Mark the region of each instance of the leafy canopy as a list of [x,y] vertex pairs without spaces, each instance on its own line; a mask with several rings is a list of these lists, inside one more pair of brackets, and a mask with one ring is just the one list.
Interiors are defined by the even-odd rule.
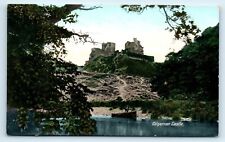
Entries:
[[153,88],[158,91],[160,95],[167,98],[170,97],[174,98],[178,97],[187,98],[192,99],[190,98],[201,100],[218,100],[218,78],[219,66],[218,62],[219,52],[219,24],[214,27],[210,27],[205,30],[200,37],[196,38],[194,42],[190,44],[185,46],[183,49],[176,53],[172,52],[167,55],[167,60],[163,63],[159,63],[156,67],[157,73],[156,71],[152,77]]
[[143,5],[145,6],[139,5],[121,5],[121,9],[122,8],[128,12],[136,12],[141,13],[150,8],[154,8],[157,7],[161,10],[163,11],[165,18],[165,23],[169,24],[167,25],[169,26],[165,29],[168,30],[171,32],[174,32],[174,35],[175,39],[181,39],[187,44],[191,43],[192,41],[192,36],[197,37],[200,32],[199,28],[197,26],[185,10],[185,6],[183,5]]
[[[37,126],[41,127],[43,131],[49,132],[49,133],[60,130],[59,122],[55,118],[63,118],[63,128],[68,134],[75,135],[85,135],[93,133],[95,130],[95,122],[90,117],[91,106],[87,101],[86,95],[91,91],[85,86],[76,82],[77,69],[76,65],[64,61],[59,58],[66,54],[65,46],[62,40],[74,36],[82,38],[87,37],[69,31],[61,27],[56,26],[56,22],[62,19],[66,23],[72,23],[76,22],[77,14],[69,14],[73,10],[83,8],[83,5],[66,5],[62,7],[50,6],[26,5],[8,5],[8,40],[7,42],[8,46],[7,83],[8,87],[7,90],[8,108],[18,108],[17,124],[23,129],[27,127],[28,115],[27,111],[31,111],[35,114],[33,119],[36,121]],[[45,45],[51,44],[51,49],[46,50]],[[44,122],[45,126],[40,126],[41,122]]]

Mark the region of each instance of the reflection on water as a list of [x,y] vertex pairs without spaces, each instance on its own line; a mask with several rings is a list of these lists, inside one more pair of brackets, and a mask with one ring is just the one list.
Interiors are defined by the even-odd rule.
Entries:
[[[218,123],[213,123],[191,122],[179,122],[168,120],[143,120],[139,120],[137,121],[129,119],[121,118],[115,118],[99,116],[98,116],[91,117],[96,120],[97,124],[97,132],[93,135],[100,136],[169,136],[180,136],[178,137],[187,136],[199,136],[197,137],[207,136],[209,137],[218,135]],[[7,116],[7,134],[12,135],[36,135],[41,134],[40,130],[36,128],[33,122],[29,121],[28,125],[28,129],[24,131],[20,131],[20,130],[17,126],[15,121],[16,114],[14,113],[9,113],[8,111]],[[61,133],[55,133],[55,135],[64,135]]]
[[198,137],[207,136],[217,136],[218,134],[218,123],[214,123],[186,122],[169,121],[151,120],[147,120],[137,121],[128,119],[118,118],[111,118],[97,117],[93,117],[97,122],[97,133],[94,135],[115,136],[173,136],[177,136],[181,137],[186,136],[200,136]]

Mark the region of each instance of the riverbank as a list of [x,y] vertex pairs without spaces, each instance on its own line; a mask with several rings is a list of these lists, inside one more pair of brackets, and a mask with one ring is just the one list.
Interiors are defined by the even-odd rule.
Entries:
[[[110,107],[93,107],[93,111],[91,113],[92,116],[111,116],[112,113],[121,113],[126,111],[124,110],[122,110],[118,108],[114,109],[110,109]],[[137,119],[150,119],[150,114],[146,113],[143,113],[141,109],[142,108],[135,108],[135,110],[137,113]]]
[[[216,122],[218,119],[218,102],[214,101],[207,101],[185,100],[171,100],[173,99],[166,100],[146,101],[142,100],[126,101],[122,101],[118,99],[119,100],[109,101],[91,102],[92,107],[94,107],[94,112],[91,113],[94,115],[106,115],[110,116],[112,112],[113,113],[117,113],[124,112],[127,110],[131,111],[136,110],[138,114],[137,113],[138,118],[143,118],[160,119],[164,119],[181,120],[188,121],[192,120],[206,122]],[[110,108],[116,108],[111,110]]]

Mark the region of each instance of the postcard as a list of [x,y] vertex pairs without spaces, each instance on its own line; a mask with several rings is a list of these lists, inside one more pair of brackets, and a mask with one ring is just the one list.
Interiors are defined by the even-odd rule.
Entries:
[[219,54],[219,7],[201,6],[169,5],[142,5],[138,4],[98,5],[69,4],[61,5],[15,4],[9,4],[7,8],[7,134],[11,136],[114,136],[137,137],[213,137],[218,136],[218,104],[219,94],[218,90]]

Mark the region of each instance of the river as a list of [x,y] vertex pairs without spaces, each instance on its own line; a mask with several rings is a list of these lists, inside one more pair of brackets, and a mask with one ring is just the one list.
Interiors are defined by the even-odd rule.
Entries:
[[[93,116],[92,118],[96,120],[97,130],[97,132],[93,135],[98,136],[146,136],[155,137],[153,136],[162,137],[210,137],[217,136],[218,134],[218,123],[200,122],[186,122],[167,120],[136,120],[121,118],[114,118],[102,116]],[[7,116],[7,134],[10,135],[16,136],[37,135],[42,135],[39,129],[37,129],[32,121],[29,121],[27,130],[21,131],[20,130],[16,125],[15,118],[16,114],[14,113],[9,113],[8,111]],[[64,135],[62,134],[56,134],[59,135]]]
[[94,135],[111,136],[149,136],[170,137],[191,137],[189,136],[196,137],[206,137],[217,136],[218,134],[218,123],[200,122],[183,122],[179,121],[163,120],[135,120],[122,118],[98,117],[94,117],[94,118],[97,122],[97,133]]

